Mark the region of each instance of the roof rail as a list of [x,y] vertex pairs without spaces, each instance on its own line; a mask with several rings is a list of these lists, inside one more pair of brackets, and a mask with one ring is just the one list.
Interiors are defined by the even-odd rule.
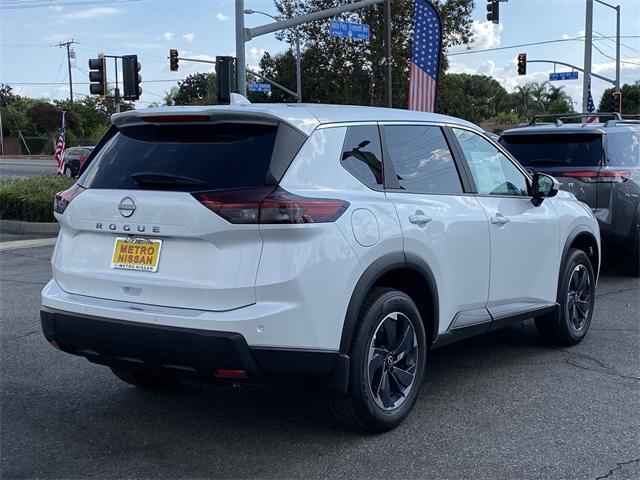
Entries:
[[547,118],[552,120],[557,125],[562,125],[562,120],[577,118],[594,117],[592,116],[601,117],[610,117],[615,120],[623,120],[622,116],[617,112],[588,112],[586,113],[571,113],[549,114],[543,114],[535,115],[529,123],[529,126],[533,126],[538,125],[537,120],[543,118]]

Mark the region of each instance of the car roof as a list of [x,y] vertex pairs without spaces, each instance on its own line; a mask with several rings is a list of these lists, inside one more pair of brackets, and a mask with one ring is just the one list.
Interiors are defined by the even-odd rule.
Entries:
[[578,123],[564,124],[539,124],[516,127],[503,131],[502,136],[514,135],[557,134],[587,133],[606,134],[611,133],[634,132],[640,131],[640,124],[631,123],[627,123],[623,122],[613,122],[613,124],[601,123],[588,123],[582,124]]
[[130,111],[112,115],[112,122],[115,126],[136,122],[136,120],[146,116],[178,114],[197,114],[218,115],[222,117],[229,115],[236,116],[241,115],[249,118],[268,119],[286,122],[304,133],[308,135],[318,126],[324,124],[347,122],[382,121],[416,121],[446,123],[469,127],[481,132],[480,128],[473,124],[464,120],[439,114],[387,108],[360,106],[330,105],[322,104],[285,104],[267,103],[265,104],[249,104],[202,106],[177,106],[150,108]]

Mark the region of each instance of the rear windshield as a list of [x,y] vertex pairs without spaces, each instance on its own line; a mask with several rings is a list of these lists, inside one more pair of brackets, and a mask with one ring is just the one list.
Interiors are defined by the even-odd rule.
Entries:
[[574,167],[596,166],[600,165],[602,154],[602,140],[599,134],[535,134],[531,135],[504,135],[499,141],[523,166],[550,167],[558,166],[563,167]]
[[[161,190],[189,191],[260,187],[277,183],[306,137],[285,124],[273,125],[224,123],[226,124],[163,124],[138,125],[121,128],[111,132],[112,136],[91,159],[91,163],[81,177],[79,183],[87,188],[110,189],[142,189],[150,186],[135,180],[143,174],[152,180],[171,178],[189,179],[189,182],[161,183]],[[284,141],[296,148],[277,146]]]

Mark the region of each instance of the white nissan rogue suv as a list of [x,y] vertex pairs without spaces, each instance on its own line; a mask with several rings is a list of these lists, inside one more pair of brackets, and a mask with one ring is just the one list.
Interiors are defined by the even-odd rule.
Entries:
[[395,427],[408,415],[418,396],[429,350],[533,317],[544,340],[568,346],[580,342],[590,326],[600,260],[599,227],[589,208],[545,174],[530,175],[503,148],[472,123],[440,115],[391,109],[316,105],[246,105],[156,108],[113,115],[111,128],[86,161],[76,185],[56,196],[54,212],[62,228],[52,258],[53,278],[43,290],[41,318],[44,335],[54,347],[109,367],[122,381],[145,387],[157,387],[182,378],[228,382],[290,379],[321,383],[334,392],[330,400],[340,420],[376,432]]

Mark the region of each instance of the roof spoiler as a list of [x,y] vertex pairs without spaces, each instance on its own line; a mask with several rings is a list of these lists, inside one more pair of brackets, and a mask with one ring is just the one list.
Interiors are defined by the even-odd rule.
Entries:
[[558,126],[563,124],[562,120],[571,119],[578,119],[590,117],[610,117],[616,121],[624,120],[619,112],[587,112],[585,113],[571,113],[549,114],[543,114],[535,115],[529,123],[528,125],[531,126],[539,125],[538,120],[545,118],[549,119]]

